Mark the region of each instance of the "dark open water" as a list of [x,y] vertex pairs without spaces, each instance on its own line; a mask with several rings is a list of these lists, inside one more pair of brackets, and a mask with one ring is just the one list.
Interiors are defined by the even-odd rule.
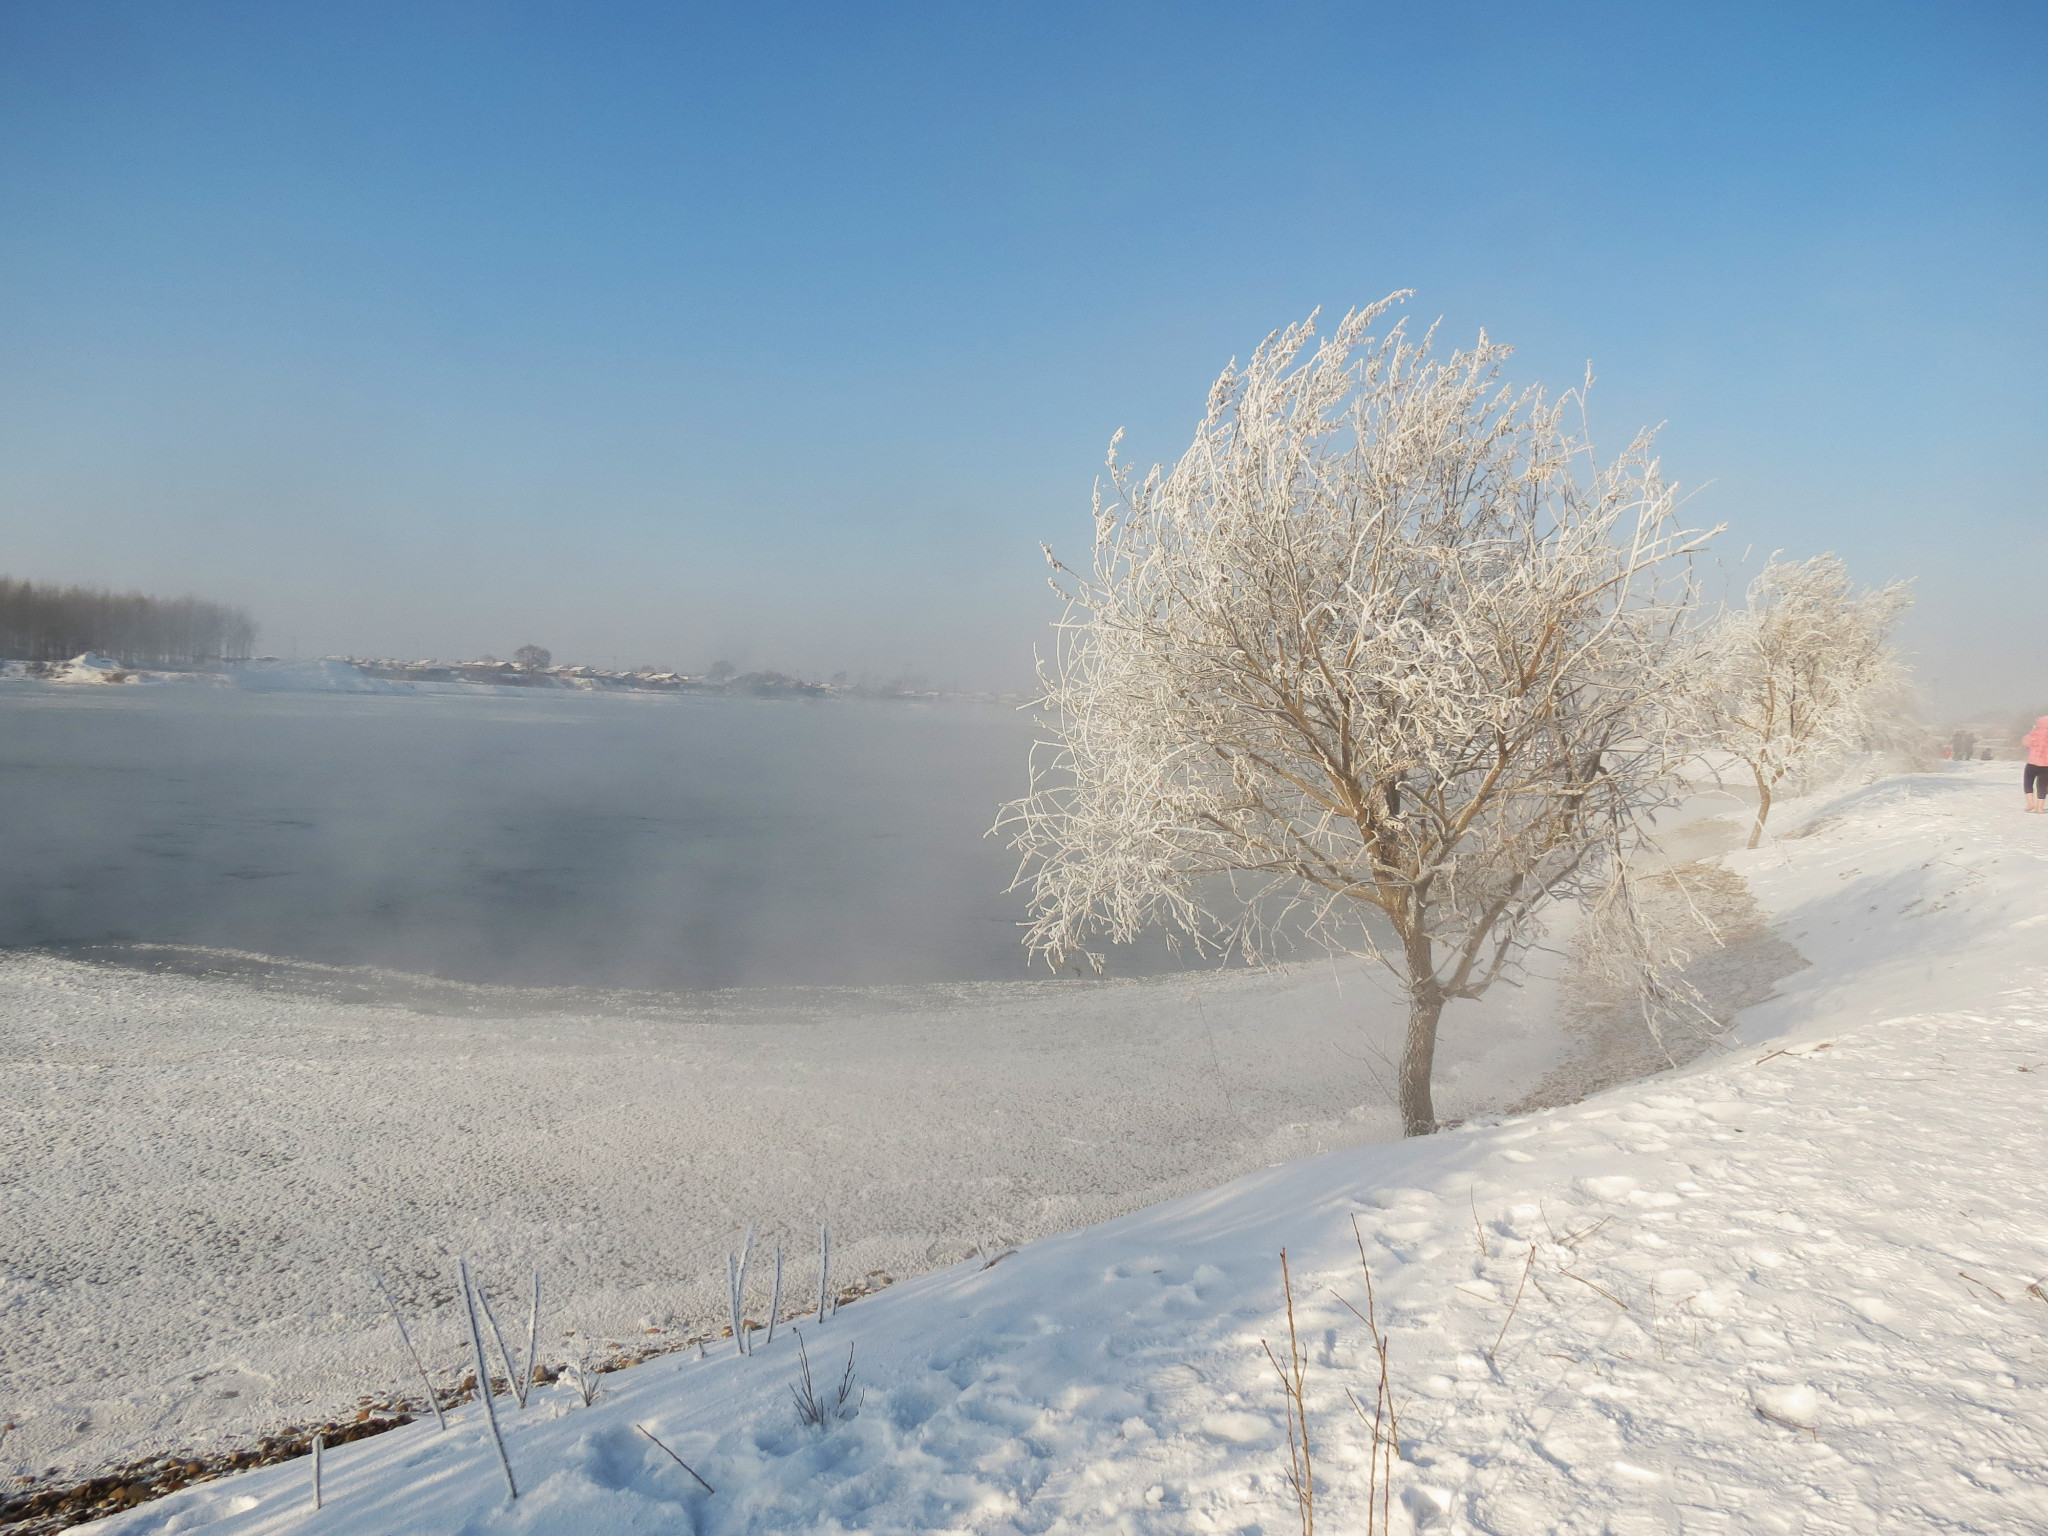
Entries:
[[[1014,858],[987,830],[1000,802],[1023,792],[1031,722],[1008,708],[963,704],[801,702],[550,694],[501,697],[249,693],[173,687],[0,688],[0,946],[191,945],[517,986],[668,988],[1019,979],[1030,975],[1018,938],[1021,897],[1006,893]],[[1157,945],[1111,962],[1124,975],[1168,965]]]

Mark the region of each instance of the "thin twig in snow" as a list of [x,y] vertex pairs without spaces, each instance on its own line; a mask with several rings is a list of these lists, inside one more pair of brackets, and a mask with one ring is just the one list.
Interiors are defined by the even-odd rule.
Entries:
[[412,1341],[395,1300],[377,1272],[372,1271],[373,1280],[385,1299],[405,1345],[415,1364],[439,1430],[446,1431],[446,1420],[436,1392],[422,1359]]
[[1595,1234],[1613,1219],[1610,1214],[1601,1218],[1585,1227],[1568,1234],[1562,1239],[1557,1239],[1559,1246],[1574,1248],[1581,1242]]
[[1302,1536],[1314,1536],[1314,1491],[1312,1461],[1305,1414],[1305,1354],[1299,1345],[1287,1255],[1284,1248],[1279,1251],[1288,1329],[1289,1361],[1284,1367],[1264,1339],[1261,1345],[1279,1377],[1286,1407],[1290,1461],[1288,1476],[1297,1507]]
[[1532,1271],[1537,1249],[1536,1244],[1532,1243],[1522,1276],[1509,1311],[1493,1346],[1488,1352],[1489,1362],[1495,1362],[1500,1347],[1518,1309],[1520,1300]]
[[817,1313],[817,1321],[820,1326],[826,1319],[828,1307],[830,1261],[830,1234],[829,1223],[822,1223],[820,1229],[820,1247],[821,1261]]
[[1793,1430],[1807,1433],[1817,1442],[1818,1438],[1817,1427],[1789,1419],[1753,1404],[1753,1410],[1759,1417],[1768,1421]]
[[459,1271],[478,1382],[478,1394],[483,1403],[489,1427],[511,1498],[517,1500],[518,1491],[502,1438],[495,1411],[494,1398],[490,1387],[489,1368],[484,1349],[477,1313],[476,1296],[471,1284],[467,1262],[459,1259]]
[[[854,1345],[850,1345],[846,1365],[835,1398],[828,1402],[816,1392],[801,1331],[793,1328],[800,1355],[800,1378],[790,1389],[798,1410],[800,1423],[824,1430],[832,1420],[849,1416],[848,1403],[853,1394],[855,1382]],[[855,1401],[853,1406],[856,1411],[861,1403]]]
[[667,1454],[702,1486],[706,1492],[715,1494],[715,1489],[698,1473],[669,1447],[642,1425],[636,1423],[633,1427]]
[[538,1325],[541,1291],[541,1273],[537,1268],[533,1271],[529,1324],[528,1346],[525,1356],[525,1373],[527,1388],[531,1386],[538,1360],[537,1350]]
[[[518,1369],[505,1344],[501,1330],[482,1286],[479,1282],[475,1287],[477,1297],[483,1309],[484,1316],[489,1325],[503,1363],[510,1388],[520,1409],[525,1406],[525,1391],[520,1381]],[[489,1390],[488,1377],[482,1379],[482,1388]]]
[[1602,1287],[1567,1270],[1558,1271],[1563,1277],[1572,1279],[1596,1292],[1610,1301],[1623,1311],[1631,1310],[1626,1303]]
[[[1351,1220],[1368,1296],[1368,1307],[1363,1319],[1367,1324],[1379,1365],[1375,1412],[1370,1424],[1374,1435],[1370,1454],[1366,1536],[1391,1536],[1391,1494],[1395,1463],[1399,1455],[1399,1430],[1391,1383],[1388,1337],[1378,1328],[1375,1290],[1355,1213]],[[1346,1394],[1362,1422],[1366,1422],[1362,1407],[1347,1386]],[[1339,1299],[1357,1316],[1357,1309],[1339,1295]]]
[[728,1251],[727,1259],[728,1314],[730,1331],[736,1346],[736,1353],[744,1353],[744,1344],[741,1329],[738,1276],[738,1261],[736,1252]]
[[733,1326],[737,1353],[743,1355],[751,1352],[744,1312],[744,1300],[747,1274],[755,1235],[755,1224],[751,1222],[747,1226],[737,1260],[731,1265]]

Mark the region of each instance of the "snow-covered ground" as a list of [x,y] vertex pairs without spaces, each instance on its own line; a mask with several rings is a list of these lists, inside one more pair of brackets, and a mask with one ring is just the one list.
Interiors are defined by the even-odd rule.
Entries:
[[[20,1423],[0,1454],[22,1470],[232,1444],[287,1422],[352,1413],[360,1395],[411,1389],[410,1370],[369,1275],[378,1268],[410,1308],[438,1377],[459,1380],[465,1359],[452,1282],[456,1257],[468,1254],[500,1294],[545,1271],[552,1353],[567,1330],[629,1348],[688,1339],[722,1322],[723,1255],[747,1221],[789,1248],[791,1293],[816,1286],[816,1224],[833,1223],[838,1277],[914,1276],[963,1257],[1102,1220],[1290,1158],[1398,1133],[1383,1085],[1402,1022],[1382,987],[1354,965],[1118,982],[995,983],[891,989],[819,988],[612,1000],[612,1011],[563,1011],[555,993],[416,983],[417,1008],[339,1003],[242,981],[160,974],[18,952],[0,957],[0,1113],[9,1149],[0,1253],[0,1417]],[[1441,1071],[1445,1114],[1497,1109],[1569,1051],[1540,985],[1450,1016]]]
[[[325,1459],[326,1508],[312,1514],[306,1461],[190,1489],[105,1523],[108,1531],[554,1532],[1292,1530],[1282,1400],[1261,1341],[1286,1348],[1277,1251],[1290,1250],[1320,1526],[1365,1531],[1369,1434],[1345,1396],[1374,1400],[1366,1330],[1338,1298],[1366,1305],[1354,1220],[1373,1276],[1402,1424],[1392,1528],[1508,1533],[2043,1531],[2048,1517],[2048,1226],[2040,1172],[2048,1065],[2048,822],[2021,816],[2007,764],[1909,777],[1782,813],[1781,831],[1811,830],[1728,860],[1812,964],[1744,1016],[1735,1048],[1574,1106],[1293,1160],[1111,1222],[1033,1242],[991,1267],[975,1257],[858,1302],[807,1336],[818,1376],[833,1381],[853,1348],[859,1413],[822,1431],[799,1425],[788,1390],[798,1365],[788,1336],[748,1358],[669,1358],[607,1377],[594,1407],[548,1388],[523,1412],[500,1400],[522,1498],[509,1501],[475,1404],[438,1435],[429,1421],[335,1451]],[[1133,1103],[1155,1095],[1136,1061],[1123,1085]],[[705,1493],[640,1426],[705,1476]],[[970,1119],[955,1145],[965,1155],[987,1123]]]

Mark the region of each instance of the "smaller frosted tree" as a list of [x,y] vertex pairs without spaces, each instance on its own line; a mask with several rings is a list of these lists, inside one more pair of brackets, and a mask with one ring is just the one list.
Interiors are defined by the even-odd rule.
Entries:
[[529,644],[520,646],[513,654],[513,661],[523,671],[539,671],[547,669],[552,664],[552,654],[547,648]]
[[[1500,384],[1505,348],[1488,340],[1440,360],[1397,325],[1376,339],[1367,330],[1399,296],[1350,315],[1306,357],[1313,326],[1292,326],[1218,380],[1192,446],[1175,466],[1138,479],[1111,462],[1116,503],[1097,506],[1093,571],[1055,577],[1070,606],[1043,681],[1052,740],[1033,759],[1033,793],[1005,812],[1032,896],[1031,947],[1055,962],[1100,933],[1124,941],[1153,924],[1253,957],[1299,940],[1379,960],[1400,980],[1410,1011],[1398,1089],[1406,1134],[1434,1129],[1433,1066],[1441,1010],[1513,974],[1556,901],[1587,900],[1600,916],[1628,910],[1624,881],[1643,820],[1672,795],[1686,742],[1672,727],[1694,598],[1683,558],[1698,542],[1681,530],[1645,434],[1601,464],[1565,402]],[[1623,942],[1636,933],[1626,920],[1606,927]]]
[[1729,612],[1708,637],[1697,700],[1706,713],[1704,741],[1737,757],[1751,771],[1760,802],[1747,846],[1758,847],[1781,782],[1803,777],[1848,752],[1874,748],[1889,734],[1905,675],[1889,635],[1912,601],[1907,582],[1900,581],[1858,593],[1840,556],[1827,553],[1802,562],[1770,561],[1749,587],[1747,607]]

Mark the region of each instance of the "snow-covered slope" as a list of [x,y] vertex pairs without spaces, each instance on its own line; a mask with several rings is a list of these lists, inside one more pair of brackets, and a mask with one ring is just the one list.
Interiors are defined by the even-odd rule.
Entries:
[[[108,1532],[219,1532],[1292,1531],[1282,1399],[1261,1342],[1286,1348],[1277,1254],[1290,1250],[1320,1526],[1365,1532],[1369,1435],[1345,1395],[1374,1400],[1366,1330],[1338,1298],[1366,1306],[1355,1221],[1386,1326],[1402,1434],[1392,1529],[1519,1533],[2042,1531],[2048,1521],[2048,1229],[2040,1175],[2048,1078],[2048,819],[2025,818],[2002,766],[1904,778],[1782,816],[1813,831],[1731,859],[1814,964],[1744,1020],[1745,1044],[1677,1073],[1559,1110],[1290,1163],[1104,1225],[1036,1242],[989,1267],[974,1259],[862,1301],[806,1335],[817,1376],[832,1381],[853,1349],[860,1411],[822,1431],[800,1425],[789,1399],[797,1346],[787,1334],[749,1358],[669,1359],[608,1377],[593,1407],[557,1386],[521,1413],[500,1399],[520,1499],[509,1501],[477,1406],[330,1453],[324,1510],[312,1513],[306,1461],[190,1489],[106,1523]],[[647,1434],[659,1437],[717,1490],[703,1491]]]

